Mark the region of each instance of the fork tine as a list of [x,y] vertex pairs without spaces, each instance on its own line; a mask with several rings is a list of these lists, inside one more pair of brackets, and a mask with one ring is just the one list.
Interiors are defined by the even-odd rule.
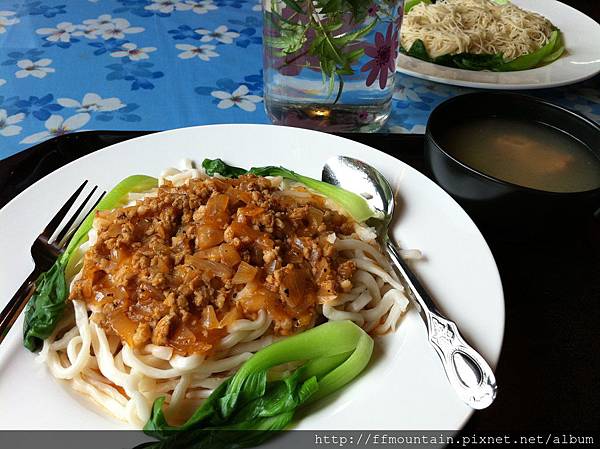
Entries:
[[64,237],[67,233],[86,205],[90,199],[97,189],[99,187],[95,186],[78,208],[71,216],[70,218],[65,224],[59,233],[54,240],[54,242],[59,243]]
[[[70,231],[63,236],[61,236],[61,239],[56,238],[55,242],[58,246],[62,248],[63,246],[67,245],[69,241],[73,235],[79,227],[81,223],[89,214],[93,212],[106,193],[106,191],[104,191],[95,202],[87,212],[83,215],[81,220],[77,224],[77,225],[72,227]],[[81,209],[73,216],[76,217],[80,215]],[[72,226],[70,225],[65,227],[66,231]],[[91,194],[86,199],[86,203],[89,198]]]
[[82,184],[61,208],[48,224],[43,231],[41,235],[49,239],[56,230],[58,226],[69,210],[87,183],[89,181],[85,180]]

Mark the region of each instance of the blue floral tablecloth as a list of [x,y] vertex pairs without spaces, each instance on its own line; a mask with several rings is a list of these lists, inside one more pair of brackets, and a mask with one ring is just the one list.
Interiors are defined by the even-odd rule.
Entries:
[[[40,0],[34,1],[0,0],[0,160],[53,136],[75,131],[101,129],[127,130],[138,129],[164,129],[214,123],[269,123],[262,105],[261,5],[259,0]],[[422,133],[430,111],[444,99],[471,90],[433,83],[398,74],[392,116],[385,131],[403,133]],[[600,95],[597,78],[577,85],[533,93],[581,112],[600,122]]]

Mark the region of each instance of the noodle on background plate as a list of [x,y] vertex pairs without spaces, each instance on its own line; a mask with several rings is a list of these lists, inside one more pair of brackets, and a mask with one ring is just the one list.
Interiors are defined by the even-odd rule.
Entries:
[[461,53],[482,54],[501,54],[505,60],[512,60],[523,55],[532,53],[538,50],[548,42],[554,27],[550,21],[539,14],[521,9],[511,3],[499,4],[491,0],[441,0],[433,4],[419,3],[404,15],[401,31],[401,46],[408,50],[418,40],[422,40],[430,57],[435,58],[445,55],[452,55]]
[[[78,262],[70,280],[72,310],[45,341],[37,360],[46,364],[54,377],[65,380],[72,389],[94,401],[108,414],[139,429],[148,421],[154,399],[165,396],[166,414],[171,423],[184,422],[210,394],[256,351],[296,331],[307,329],[324,320],[351,320],[371,334],[384,334],[395,329],[408,304],[403,287],[380,250],[373,230],[353,220],[331,202],[299,185],[276,178],[261,178],[270,183],[273,196],[290,205],[320,204],[320,212],[330,212],[344,217],[340,232],[330,232],[322,236],[334,262],[342,261],[352,268],[338,284],[338,291],[332,293],[319,290],[312,314],[299,315],[290,321],[269,307],[238,314],[239,305],[233,303],[251,303],[259,293],[254,280],[237,286],[236,301],[230,300],[230,311],[218,321],[213,306],[206,302],[202,303],[203,326],[210,322],[209,338],[198,346],[182,346],[163,335],[134,334],[134,338],[125,338],[107,324],[100,290],[87,292],[93,299],[86,298],[86,276],[101,235],[111,224],[102,223],[102,213],[97,214],[87,242],[78,249]],[[130,194],[130,203],[122,210],[139,208],[161,198],[161,189],[179,194],[193,183],[213,182],[203,171],[193,168],[191,161],[185,161],[181,170],[170,168],[161,175],[159,188],[149,192]],[[417,251],[409,251],[405,255],[417,257],[421,254]],[[241,260],[231,274],[240,272]],[[199,262],[192,257],[186,263]],[[160,327],[160,319],[151,332]]]

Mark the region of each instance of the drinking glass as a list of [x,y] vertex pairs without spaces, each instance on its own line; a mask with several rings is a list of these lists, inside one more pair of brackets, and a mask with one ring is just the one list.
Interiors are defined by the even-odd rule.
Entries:
[[264,24],[263,56],[264,74],[264,102],[267,113],[274,124],[303,127],[335,132],[370,132],[378,130],[389,117],[394,86],[395,62],[399,46],[399,37],[403,8],[403,0],[263,0]]

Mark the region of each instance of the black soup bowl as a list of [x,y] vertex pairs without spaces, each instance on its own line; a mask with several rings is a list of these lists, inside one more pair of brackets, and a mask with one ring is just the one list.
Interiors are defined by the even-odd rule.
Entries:
[[[538,123],[552,127],[579,141],[600,160],[600,125],[570,110],[527,95],[501,92],[477,92],[454,97],[442,103],[433,111],[428,120],[425,138],[425,157],[434,179],[479,221],[487,224],[511,228],[518,227],[553,228],[589,217],[600,208],[600,186],[590,190],[560,193],[530,188],[490,176],[470,166],[449,151],[446,144],[456,126],[469,120],[485,118],[499,118]],[[482,147],[477,147],[477,151],[487,151]]]

